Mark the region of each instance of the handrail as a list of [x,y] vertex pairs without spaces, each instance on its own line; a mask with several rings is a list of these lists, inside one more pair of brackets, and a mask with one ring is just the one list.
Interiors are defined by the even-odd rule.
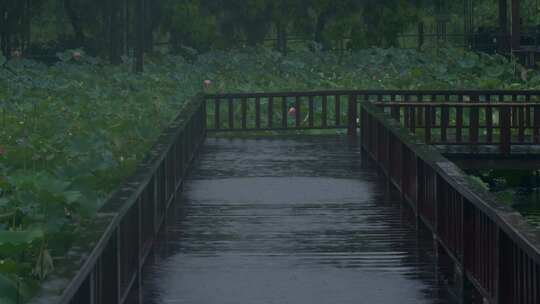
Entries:
[[372,104],[384,110],[413,133],[423,133],[425,142],[429,144],[450,145],[499,145],[502,154],[511,154],[512,145],[540,145],[540,103],[526,102],[482,102],[474,101],[472,102],[451,103],[445,102],[439,103],[429,102],[425,103],[417,102],[373,102]]
[[420,95],[428,97],[433,95],[438,96],[498,96],[502,95],[507,96],[531,96],[540,97],[540,90],[465,90],[389,90],[382,89],[378,90],[327,90],[305,91],[275,92],[255,92],[245,93],[241,92],[235,93],[209,94],[205,95],[207,99],[218,99],[237,98],[276,97],[312,96],[349,95],[366,96],[393,96],[391,95],[416,96]]
[[455,165],[442,156],[438,151],[404,128],[389,115],[370,103],[361,103],[362,147],[374,159],[393,185],[397,187],[419,217],[434,234],[437,241],[458,267],[468,280],[489,303],[524,303],[523,299],[531,299],[540,292],[540,283],[538,271],[540,264],[540,233],[527,224],[524,218],[512,209],[501,205],[488,193],[473,184],[467,176]]
[[52,276],[52,280],[69,276],[67,285],[61,286],[45,285],[31,303],[130,303],[135,300],[140,300],[141,270],[147,257],[151,252],[152,244],[164,221],[168,207],[175,200],[177,192],[180,191],[189,166],[206,134],[205,123],[206,114],[202,95],[198,95],[187,103],[176,118],[161,134],[154,146],[137,168],[135,173],[112,195],[98,212],[95,227],[103,232],[87,241],[96,245],[85,244],[89,252],[80,252],[88,257],[81,256],[71,262],[82,261],[82,264],[60,265]]

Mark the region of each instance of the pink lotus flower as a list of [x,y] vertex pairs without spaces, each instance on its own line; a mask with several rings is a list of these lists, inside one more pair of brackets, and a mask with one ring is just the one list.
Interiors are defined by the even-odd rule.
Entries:
[[12,57],[18,59],[16,58],[21,58],[22,56],[22,52],[19,50],[15,50],[13,51],[12,52]]
[[297,111],[295,107],[291,107],[288,112],[289,116],[293,116],[296,115]]
[[75,51],[77,52],[74,52],[72,56],[74,58],[72,59],[78,60],[82,58],[82,56],[81,52]]
[[204,80],[203,85],[204,83],[204,88],[207,90],[211,87],[212,83],[212,81],[210,80]]

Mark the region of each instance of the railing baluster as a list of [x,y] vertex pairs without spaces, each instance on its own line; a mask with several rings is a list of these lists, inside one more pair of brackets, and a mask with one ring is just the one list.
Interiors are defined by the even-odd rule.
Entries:
[[221,99],[217,98],[215,100],[215,124],[214,128],[217,130],[221,129],[220,128],[220,100]]
[[[517,109],[516,107],[512,107],[511,110],[511,128],[517,128],[518,126],[518,114]],[[516,94],[513,94],[511,103],[513,103],[513,104],[518,102],[518,98]]]
[[288,126],[288,108],[287,97],[283,97],[282,100],[282,128],[286,129]]
[[400,106],[398,105],[393,105],[391,104],[389,105],[390,109],[390,113],[393,118],[397,121],[400,122]]
[[457,105],[456,108],[456,143],[461,143],[462,141],[463,118],[463,108],[461,105]]
[[231,96],[228,100],[228,105],[229,125],[229,129],[234,129],[234,100]]
[[241,101],[241,117],[242,129],[247,129],[247,102],[246,97],[243,97]]
[[310,128],[313,128],[314,126],[314,96],[310,95],[309,98],[309,103],[308,122]]
[[[476,106],[471,106],[469,109],[469,131],[470,143],[475,144],[479,143],[478,142],[478,138],[480,126],[480,111],[478,107]],[[472,101],[473,103],[478,102],[478,96],[476,95],[472,97]]]
[[357,99],[356,95],[352,94],[349,96],[348,105],[348,135],[351,136],[356,136],[357,128]]
[[[431,119],[432,127],[435,127],[437,124],[437,107],[431,107]],[[432,95],[431,97],[431,101],[432,103],[436,103],[437,101],[437,95]]]
[[328,101],[328,97],[327,95],[323,95],[322,102],[322,109],[321,120],[322,120],[321,124],[323,128],[326,128],[328,124],[327,121],[327,113]]
[[273,128],[273,115],[274,105],[273,98],[271,95],[268,100],[268,128],[271,129]]
[[536,105],[534,106],[533,107],[533,117],[534,115],[533,124],[533,142],[536,144],[540,143],[540,105]]
[[[411,113],[410,106],[406,105],[405,104],[403,108],[404,110],[404,124],[403,124],[406,129],[410,129],[410,115]],[[409,97],[408,95],[404,95],[404,99],[405,103],[408,103],[409,101]]]
[[256,129],[260,129],[261,127],[261,115],[260,111],[261,107],[261,102],[260,97],[256,97],[255,108],[255,127]]
[[340,126],[341,124],[341,110],[340,103],[341,103],[340,99],[340,95],[336,95],[335,98],[335,123],[336,127]]
[[389,105],[390,109],[390,114],[396,121],[401,122],[400,107],[400,106],[394,104],[396,100],[396,96],[397,95],[393,94],[389,97],[391,101]]
[[[526,108],[526,112],[525,114],[526,120],[525,124],[527,129],[529,129],[532,127],[531,122],[531,108],[528,104]],[[531,100],[531,97],[528,93],[525,97],[525,103],[529,104]]]
[[447,132],[449,125],[449,107],[446,105],[442,105],[441,110],[441,141],[442,143],[446,143],[448,139],[447,136]]
[[416,109],[413,105],[411,108],[410,106],[410,131],[413,133],[417,132],[416,131]]
[[[486,142],[490,145],[493,141],[493,108],[489,105],[487,105],[486,108],[485,112],[486,132]],[[486,101],[488,104],[491,103],[491,95],[487,95],[486,97]]]
[[300,96],[296,96],[295,99],[295,106],[296,110],[295,115],[295,122],[296,128],[300,128],[301,126],[301,98]]
[[[418,127],[422,128],[423,127],[425,126],[424,116],[425,116],[423,112],[424,112],[424,108],[420,106],[421,107],[416,107],[417,111],[417,115]],[[423,103],[424,96],[422,95],[418,95],[417,98],[417,100],[419,104]]]
[[500,117],[501,149],[502,154],[510,154],[511,136],[511,119],[510,106],[504,106],[500,108]]
[[518,143],[523,143],[525,140],[525,112],[523,106],[522,106],[514,108],[518,110]]
[[425,142],[428,144],[432,143],[431,142],[431,132],[432,124],[431,119],[432,121],[432,115],[431,106],[427,105],[425,108],[424,115],[425,113]]

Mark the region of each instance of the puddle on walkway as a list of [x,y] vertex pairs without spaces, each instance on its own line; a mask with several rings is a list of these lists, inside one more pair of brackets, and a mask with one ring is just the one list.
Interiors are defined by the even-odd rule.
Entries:
[[362,164],[359,149],[344,138],[328,137],[300,137],[253,140],[243,139],[208,139],[190,180],[186,185],[183,200],[174,207],[168,224],[156,249],[152,264],[148,266],[144,280],[144,303],[236,304],[281,303],[364,303],[368,304],[383,303],[447,303],[445,289],[438,285],[438,269],[434,261],[431,241],[420,238],[398,200],[387,193],[386,185],[375,172]]

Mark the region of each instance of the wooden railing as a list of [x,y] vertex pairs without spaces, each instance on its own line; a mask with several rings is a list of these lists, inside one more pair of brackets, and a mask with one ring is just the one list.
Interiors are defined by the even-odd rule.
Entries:
[[[497,102],[510,108],[510,125],[517,121],[517,133],[519,137],[521,125],[537,127],[538,111],[532,103],[540,101],[540,91],[326,91],[316,92],[230,94],[200,96],[187,104],[183,111],[169,128],[165,130],[146,160],[139,165],[135,175],[113,194],[96,218],[98,237],[88,241],[90,252],[58,267],[53,279],[68,278],[67,287],[47,283],[33,303],[141,303],[141,272],[145,261],[150,253],[154,239],[164,220],[168,207],[181,189],[189,165],[208,131],[302,130],[307,129],[347,129],[350,135],[356,135],[359,121],[362,127],[362,144],[411,204],[420,217],[433,231],[441,244],[482,295],[492,303],[538,303],[540,299],[540,237],[525,224],[523,218],[515,212],[501,207],[483,192],[472,189],[463,173],[424,142],[402,127],[400,123],[376,107],[400,108],[399,102],[409,103],[403,107],[411,107],[414,102],[423,103],[414,110],[415,116],[421,108],[443,100],[449,108],[452,101],[458,104],[485,103],[471,108],[491,105],[494,113],[499,112]],[[428,129],[432,129],[444,109],[427,110]],[[531,107],[531,123],[519,118],[522,102]],[[503,120],[508,126],[508,113],[501,110]],[[497,125],[493,124],[493,141],[496,141]],[[488,128],[487,124],[478,119],[478,125]],[[427,125],[414,120],[412,126]],[[360,105],[363,114],[358,118],[357,111]],[[536,133],[525,128],[524,135]],[[400,117],[408,111],[399,109]],[[528,141],[535,142],[536,136]]]
[[35,298],[34,303],[88,304],[99,303],[141,303],[141,276],[142,268],[151,251],[154,240],[163,224],[168,208],[180,191],[189,166],[196,154],[199,146],[205,138],[205,121],[206,115],[202,95],[187,103],[180,115],[176,119],[161,135],[153,149],[149,153],[147,159],[140,164],[135,174],[113,195],[99,212],[97,218],[107,218],[106,223],[100,227],[104,231],[97,239],[89,240],[94,245],[87,257],[81,257],[82,264],[70,265],[61,265],[53,277],[65,279],[67,275],[70,283],[66,286],[58,286],[58,284],[46,284],[40,294]]
[[[438,244],[456,265],[458,273],[473,286],[473,296],[464,291],[461,295],[465,303],[504,303],[527,304],[540,303],[540,234],[526,223],[523,217],[516,212],[497,203],[488,193],[472,184],[464,173],[451,162],[444,158],[431,146],[402,127],[400,123],[372,103],[361,103],[361,146],[373,158],[392,184],[398,189],[422,222],[431,230]],[[476,300],[471,299],[476,294]]]
[[390,103],[376,102],[377,106],[382,108],[395,119],[401,122],[402,126],[422,137],[427,144],[442,145],[499,145],[502,153],[510,154],[512,145],[540,145],[540,103],[515,102],[511,103],[488,103],[484,102],[466,103],[442,103],[394,102]]
[[208,131],[266,131],[289,130],[324,129],[349,129],[352,133],[356,128],[356,93],[345,91],[327,91],[323,92],[288,92],[233,94],[207,95],[206,99]]
[[[348,129],[350,134],[354,134],[357,126],[357,105],[368,101],[392,111],[393,116],[403,121],[410,130],[425,129],[426,139],[431,140],[431,135],[441,135],[432,143],[457,144],[478,144],[485,143],[505,145],[513,143],[528,144],[538,141],[538,127],[540,123],[540,110],[535,106],[540,105],[540,91],[511,91],[507,90],[487,91],[465,90],[461,91],[427,90],[410,91],[398,90],[343,90],[335,91],[215,94],[206,96],[208,131],[304,130],[309,129]],[[429,127],[425,128],[425,121],[430,121]]]

